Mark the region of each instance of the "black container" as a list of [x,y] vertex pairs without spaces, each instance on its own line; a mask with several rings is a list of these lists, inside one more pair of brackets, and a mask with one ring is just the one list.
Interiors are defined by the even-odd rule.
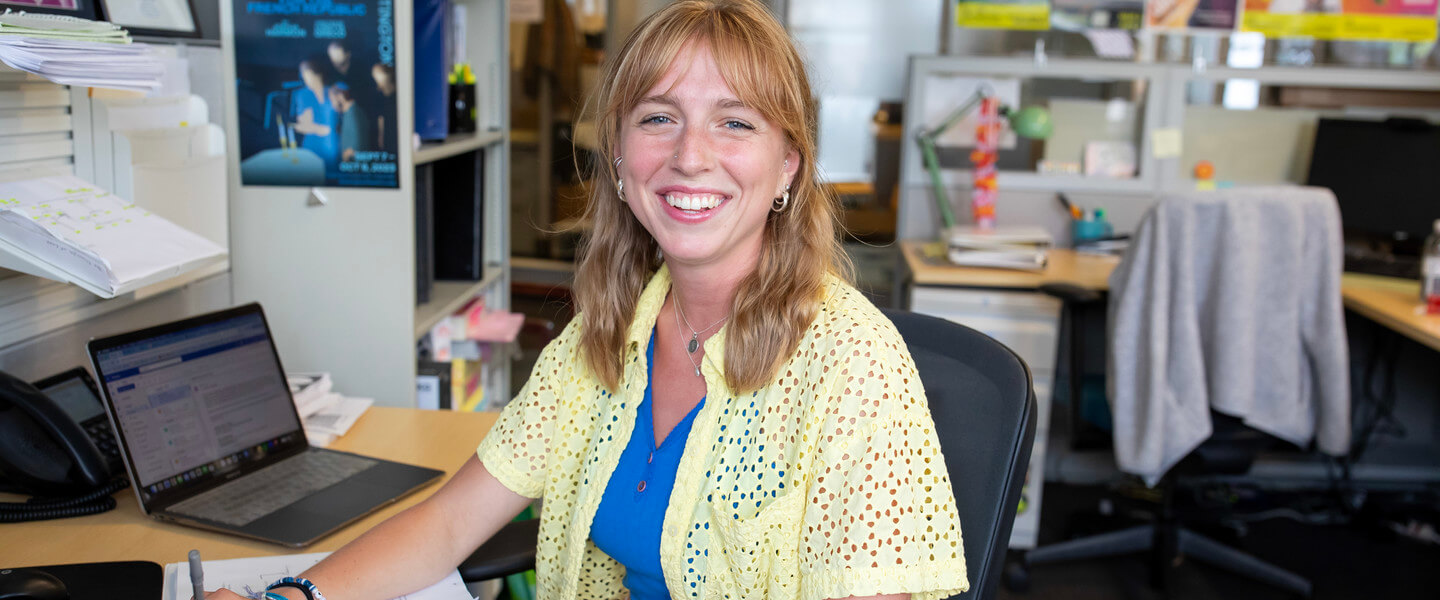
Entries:
[[475,84],[450,84],[449,132],[453,134],[458,133],[471,133],[476,131],[477,112],[476,103],[476,91]]

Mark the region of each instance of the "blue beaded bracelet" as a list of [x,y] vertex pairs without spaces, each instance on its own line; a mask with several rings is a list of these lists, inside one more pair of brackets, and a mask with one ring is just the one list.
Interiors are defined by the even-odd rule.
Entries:
[[281,595],[267,590],[264,594],[264,600],[289,600]]
[[302,577],[284,577],[267,587],[267,591],[282,587],[292,587],[301,590],[308,600],[326,600],[325,596],[320,592],[314,583]]

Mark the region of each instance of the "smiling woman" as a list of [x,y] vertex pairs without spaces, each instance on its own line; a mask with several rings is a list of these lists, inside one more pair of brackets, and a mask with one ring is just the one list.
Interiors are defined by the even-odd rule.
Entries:
[[544,498],[536,555],[536,596],[547,600],[584,598],[817,600],[860,596],[935,599],[968,589],[958,514],[926,399],[909,352],[892,324],[848,283],[835,229],[837,202],[819,186],[815,166],[816,107],[800,57],[780,24],[755,0],[681,0],[646,19],[607,64],[592,102],[604,162],[585,215],[591,224],[577,269],[576,297],[581,313],[545,348],[523,390],[506,408],[471,460],[436,495],[335,553],[304,575],[334,598],[390,598],[422,586],[469,554],[534,498]]
[[[590,365],[607,384],[618,378],[620,347],[640,292],[664,256],[687,302],[686,314],[706,323],[728,315],[726,381],[737,390],[760,388],[798,347],[800,331],[813,319],[827,276],[847,274],[848,265],[836,235],[837,204],[826,188],[817,183],[815,134],[819,119],[803,64],[785,31],[763,7],[749,1],[713,4],[680,2],[644,21],[606,68],[590,104],[597,125],[603,166],[619,165],[600,177],[586,214],[591,226],[577,272],[577,295],[581,309],[592,316],[583,341]],[[616,203],[622,181],[634,202]],[[706,211],[684,210],[706,202],[719,204]],[[687,293],[689,278],[706,285]]]

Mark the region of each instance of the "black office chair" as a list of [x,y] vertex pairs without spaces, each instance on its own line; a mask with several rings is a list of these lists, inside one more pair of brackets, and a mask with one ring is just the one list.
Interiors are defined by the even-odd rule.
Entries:
[[1007,587],[1020,591],[1028,589],[1029,566],[1141,553],[1146,554],[1152,588],[1169,591],[1169,576],[1183,556],[1275,587],[1303,598],[1311,597],[1312,585],[1308,579],[1205,536],[1186,526],[1193,516],[1177,511],[1177,495],[1193,481],[1216,476],[1236,476],[1246,474],[1261,451],[1282,443],[1277,439],[1249,427],[1240,419],[1212,411],[1213,434],[1166,474],[1158,485],[1161,495],[1152,522],[1119,530],[1065,541],[1035,548],[1024,555],[1023,561],[1012,566],[1006,573]]
[[[1013,351],[993,339],[967,327],[933,317],[902,311],[884,310],[908,345],[925,389],[954,491],[961,523],[970,590],[956,598],[984,600],[994,597],[1030,457],[1036,425],[1036,404],[1029,368]],[[491,579],[533,568],[538,520],[510,524],[460,565],[461,577],[468,581]]]

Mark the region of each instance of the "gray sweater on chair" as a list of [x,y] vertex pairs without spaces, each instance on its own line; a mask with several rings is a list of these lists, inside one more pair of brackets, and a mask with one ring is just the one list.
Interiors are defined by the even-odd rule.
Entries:
[[1348,353],[1341,300],[1342,246],[1338,208],[1330,191],[1316,188],[1270,187],[1181,194],[1164,198],[1143,218],[1127,254],[1110,278],[1110,385],[1117,463],[1122,470],[1142,476],[1151,485],[1211,434],[1210,409],[1243,419],[1247,425],[1305,448],[1313,439],[1321,451],[1338,456],[1348,452],[1350,428]]

